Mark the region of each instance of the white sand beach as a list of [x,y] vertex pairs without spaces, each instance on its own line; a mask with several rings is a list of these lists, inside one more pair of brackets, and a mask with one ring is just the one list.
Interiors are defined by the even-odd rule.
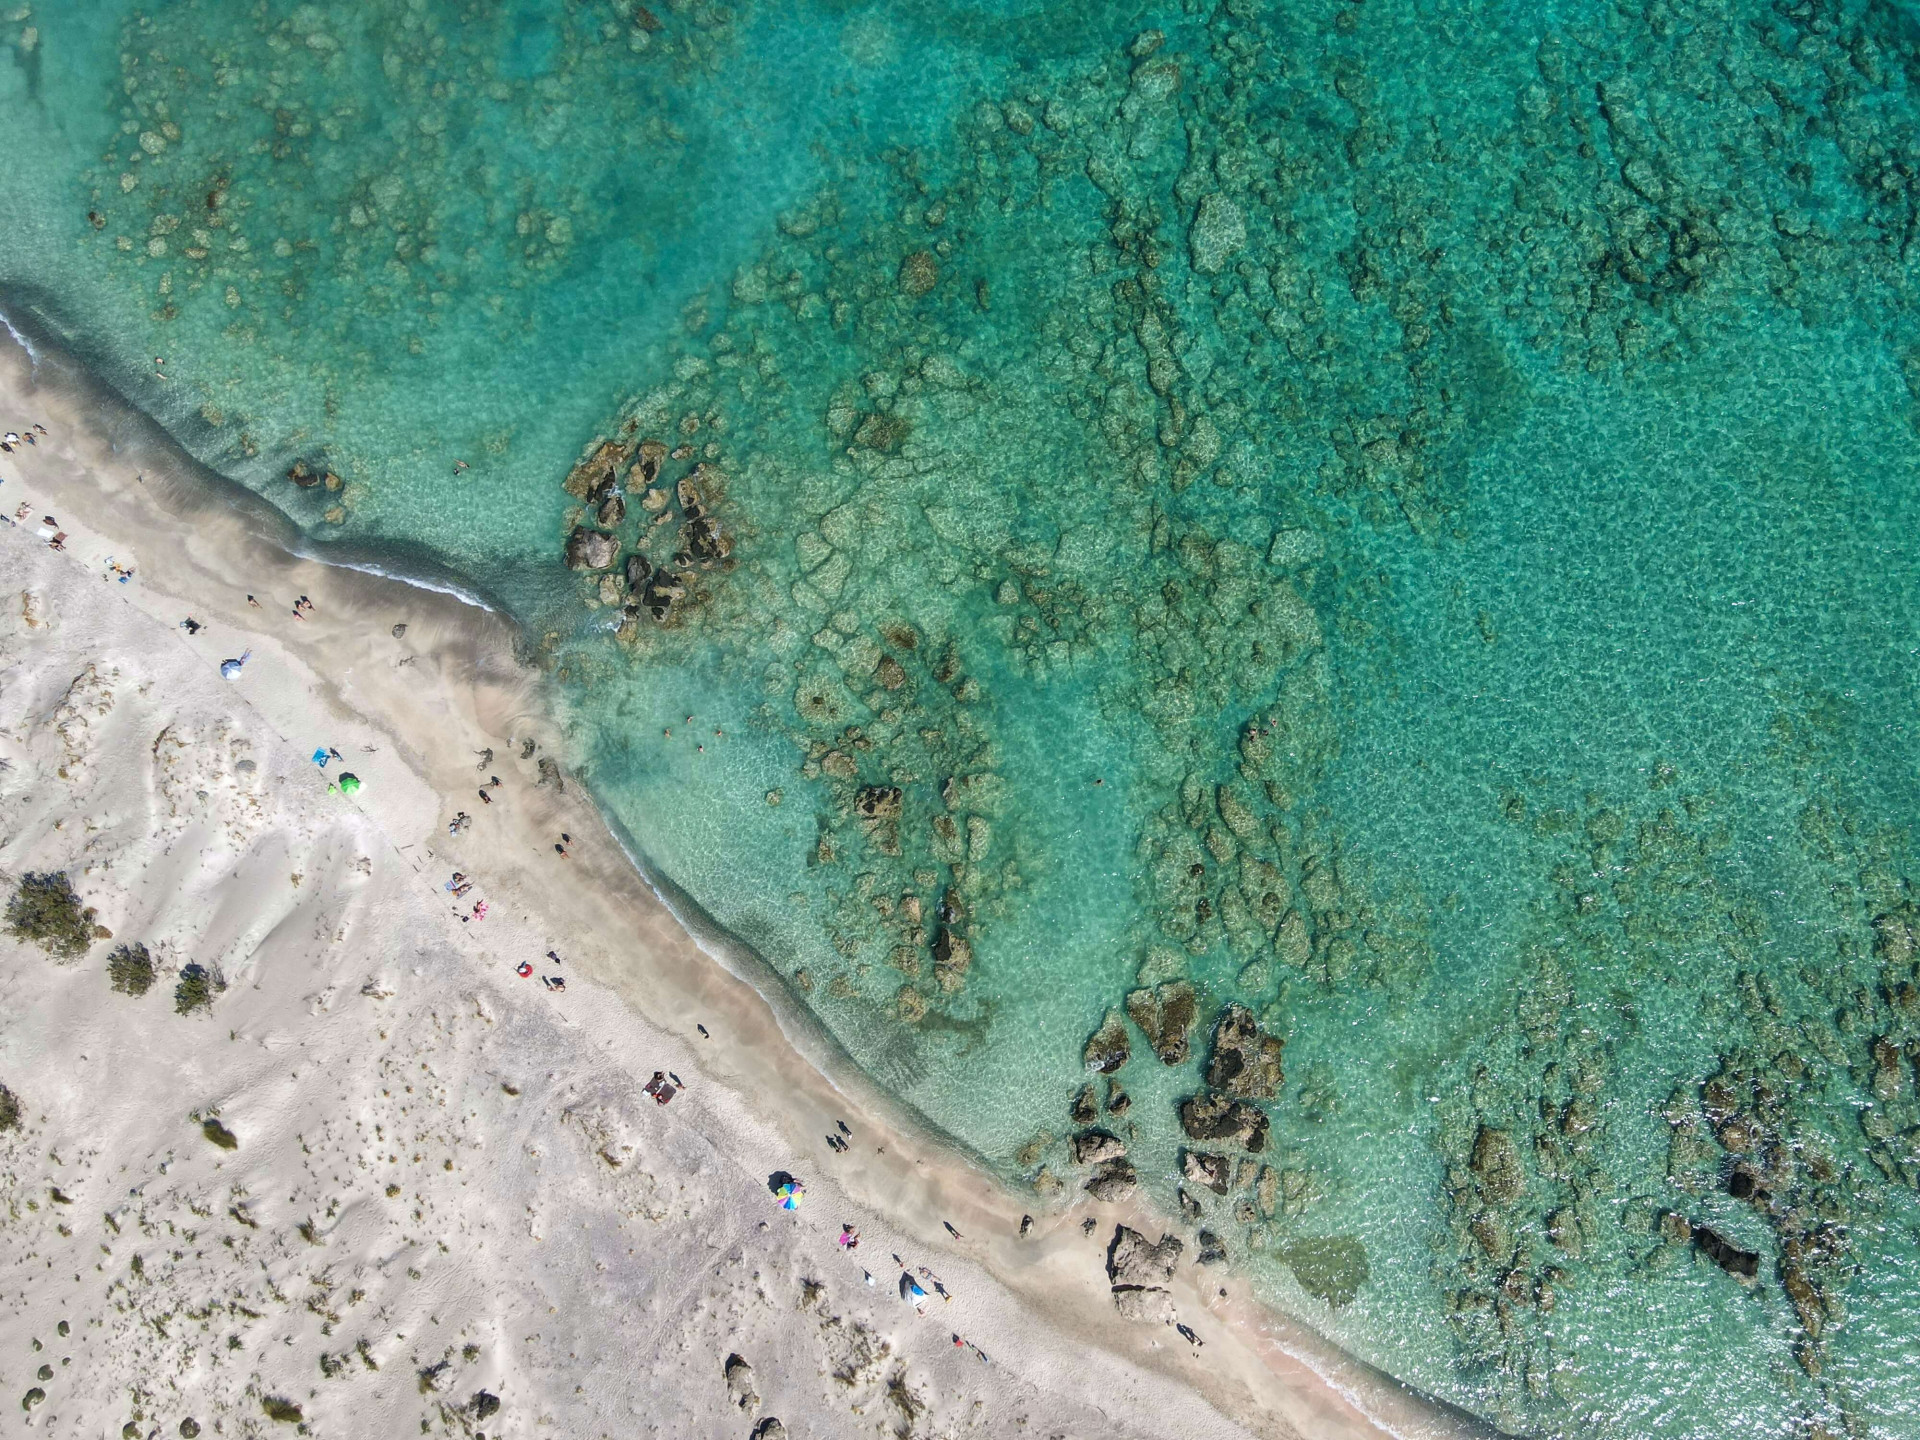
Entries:
[[[460,598],[291,556],[265,507],[237,503],[61,362],[0,347],[0,429],[47,431],[1,458],[0,883],[63,870],[109,937],[71,963],[0,936],[0,1079],[20,1102],[20,1125],[0,1136],[0,1402],[35,1434],[606,1436],[1331,1437],[1456,1435],[1462,1428],[1258,1305],[1228,1272],[1147,1260],[1133,1281],[1168,1291],[1140,1322],[1116,1309],[1107,1257],[1118,1225],[1156,1239],[1172,1226],[1133,1204],[1040,1209],[942,1145],[849,1072],[815,1029],[701,948],[635,870],[568,771],[565,739],[515,660],[509,624]],[[158,980],[139,998],[109,988],[108,954],[136,941],[150,949]],[[193,961],[225,982],[209,1011],[175,1014],[174,976]],[[805,1184],[799,1210],[781,1210],[768,1183],[780,1171]],[[642,1090],[656,1070],[685,1083],[665,1107]],[[930,1293],[920,1313],[898,1290],[904,1268]],[[457,870],[473,883],[458,900],[443,887]]]

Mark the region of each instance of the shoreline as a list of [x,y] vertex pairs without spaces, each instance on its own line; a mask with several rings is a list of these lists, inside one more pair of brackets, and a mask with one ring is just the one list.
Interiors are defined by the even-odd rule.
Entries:
[[[1057,1347],[1078,1347],[1076,1381],[1090,1400],[1110,1392],[1118,1369],[1149,1385],[1168,1422],[1186,1433],[1425,1439],[1491,1432],[1369,1369],[1254,1299],[1244,1279],[1197,1274],[1213,1294],[1202,1297],[1190,1266],[1171,1281],[1176,1306],[1208,1343],[1199,1359],[1115,1315],[1093,1245],[1078,1232],[1082,1217],[1100,1218],[1100,1251],[1116,1222],[1154,1234],[1177,1227],[1141,1205],[1075,1204],[1035,1216],[1032,1238],[1016,1239],[1023,1201],[952,1142],[885,1097],[748,947],[730,940],[629,851],[566,768],[562,724],[543,707],[537,675],[516,662],[517,627],[481,598],[347,560],[323,559],[267,501],[191,462],[156,424],[44,340],[31,363],[20,344],[0,341],[0,407],[11,424],[38,418],[53,432],[40,446],[9,458],[13,482],[0,488],[8,512],[25,497],[69,528],[68,562],[80,567],[103,547],[136,567],[124,599],[160,620],[171,597],[213,627],[214,645],[253,651],[242,689],[270,670],[289,692],[280,723],[379,738],[355,764],[368,785],[359,802],[414,867],[462,868],[479,879],[499,916],[462,937],[492,952],[510,913],[568,953],[571,966],[637,1017],[682,1042],[687,1065],[733,1094],[735,1108],[779,1139],[780,1152],[736,1157],[745,1168],[791,1167],[897,1227],[975,1290],[1034,1317]],[[459,837],[444,832],[483,748],[513,784]],[[309,620],[246,605],[246,586],[313,596]],[[839,1117],[879,1145],[834,1158],[820,1141]],[[563,766],[564,789],[544,785],[518,747],[529,738]],[[560,829],[579,834],[564,863],[548,847]],[[588,1013],[593,991],[582,986],[573,1008]],[[574,1022],[594,1035],[600,1016]]]

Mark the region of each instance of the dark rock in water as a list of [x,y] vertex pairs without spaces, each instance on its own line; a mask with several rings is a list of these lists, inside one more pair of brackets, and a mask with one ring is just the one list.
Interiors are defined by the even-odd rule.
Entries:
[[1109,1203],[1122,1201],[1130,1197],[1137,1188],[1138,1181],[1136,1171],[1129,1160],[1123,1156],[1102,1162],[1083,1188],[1096,1200]]
[[615,535],[577,525],[568,537],[565,550],[565,564],[572,569],[600,570],[612,567],[618,555],[619,543]]
[[1205,1187],[1217,1194],[1226,1194],[1230,1186],[1231,1162],[1223,1155],[1187,1150],[1182,1153],[1182,1172],[1188,1180]]
[[628,486],[631,491],[638,492],[643,491],[657,479],[662,461],[667,457],[668,449],[666,445],[656,440],[648,440],[641,443],[633,470],[629,472]]
[[1227,1262],[1228,1256],[1227,1251],[1222,1241],[1211,1231],[1203,1229],[1198,1234],[1199,1250],[1196,1258],[1199,1265],[1213,1265]]
[[936,908],[936,918],[945,924],[958,924],[966,918],[967,912],[965,904],[957,889],[950,887],[944,891],[941,899]]
[[635,553],[628,555],[624,569],[624,576],[629,592],[637,595],[643,590],[651,576],[652,570],[648,561],[642,554]]
[[585,501],[609,481],[614,481],[633,453],[633,445],[613,440],[604,440],[576,465],[562,484],[566,492],[578,499]]
[[1130,1057],[1130,1043],[1123,1019],[1118,1012],[1109,1010],[1100,1029],[1087,1041],[1084,1053],[1086,1070],[1102,1074],[1111,1074],[1122,1068]]
[[903,793],[899,787],[887,786],[867,786],[858,793],[855,802],[855,809],[861,817],[871,820],[884,820],[897,819],[901,812]]
[[1249,1103],[1210,1093],[1204,1093],[1186,1098],[1180,1105],[1180,1117],[1183,1129],[1188,1138],[1201,1141],[1232,1140],[1251,1152],[1260,1152],[1264,1147],[1270,1121],[1265,1113]]
[[1182,1218],[1189,1221],[1197,1221],[1204,1213],[1200,1204],[1189,1195],[1184,1187],[1178,1187],[1176,1197]]
[[1086,1130],[1074,1136],[1072,1146],[1075,1163],[1083,1165],[1097,1164],[1112,1159],[1124,1157],[1127,1153],[1126,1145],[1117,1137],[1108,1132],[1100,1130]]
[[1282,1055],[1284,1040],[1262,1031],[1251,1012],[1242,1005],[1228,1004],[1217,1019],[1212,1042],[1212,1053],[1207,1073],[1207,1085],[1237,1099],[1273,1099],[1283,1082]]
[[1084,1126],[1093,1124],[1099,1118],[1094,1088],[1090,1085],[1085,1085],[1078,1091],[1070,1105],[1070,1117],[1075,1124]]
[[1691,1236],[1693,1243],[1729,1273],[1741,1278],[1752,1279],[1757,1275],[1759,1257],[1757,1253],[1743,1250],[1734,1245],[1709,1227],[1696,1223],[1692,1225]]
[[1726,1191],[1731,1197],[1737,1199],[1747,1199],[1755,1193],[1756,1188],[1754,1177],[1746,1170],[1736,1170],[1727,1178]]
[[1183,1064],[1189,1054],[1189,1037],[1197,1015],[1197,1003],[1192,986],[1183,980],[1131,992],[1126,999],[1126,1012],[1146,1036],[1152,1048],[1165,1065]]
[[1105,1266],[1110,1285],[1150,1286],[1163,1284],[1170,1279],[1186,1247],[1177,1236],[1165,1233],[1157,1244],[1149,1243],[1143,1235],[1127,1226],[1118,1225],[1110,1242]]
[[623,521],[625,514],[625,501],[619,493],[610,494],[600,502],[596,514],[599,525],[608,529],[616,527]]
[[323,483],[327,473],[326,468],[322,462],[297,459],[287,471],[287,479],[302,488],[312,488]]
[[935,965],[935,974],[944,992],[953,993],[960,988],[971,962],[971,948],[969,942],[950,927],[942,926],[936,932],[931,949]]
[[732,541],[722,531],[717,521],[707,516],[691,518],[681,531],[681,548],[693,561],[705,563],[725,559],[732,552]]
[[1526,1190],[1526,1179],[1517,1148],[1509,1132],[1482,1126],[1477,1135],[1470,1163],[1474,1174],[1478,1177],[1482,1194],[1490,1205],[1507,1205],[1518,1199]]
[[686,591],[678,576],[663,568],[655,571],[641,594],[641,602],[648,610],[654,620],[663,621],[667,618],[672,604],[685,596]]
[[1107,1112],[1116,1118],[1123,1117],[1130,1112],[1132,1102],[1128,1093],[1113,1085],[1110,1090],[1106,1105]]

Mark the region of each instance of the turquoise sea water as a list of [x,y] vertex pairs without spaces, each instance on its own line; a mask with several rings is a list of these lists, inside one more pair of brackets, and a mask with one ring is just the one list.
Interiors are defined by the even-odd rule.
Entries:
[[[363,3],[350,9],[208,3],[9,8],[0,21],[4,308],[50,327],[211,464],[286,508],[315,537],[452,567],[522,618],[597,795],[644,855],[778,970],[864,1068],[1016,1183],[1064,1199],[1089,1178],[1069,1150],[1081,1086],[1128,1148],[1140,1183],[1284,1307],[1381,1369],[1514,1432],[1557,1436],[1910,1435],[1920,1431],[1919,914],[1912,899],[1919,501],[1920,28],[1902,4],[732,5]],[[1214,1017],[1232,1001],[1287,1044],[1261,1151],[1183,1136],[1179,1102],[1203,1091]],[[660,620],[621,580],[561,563],[602,472],[575,462],[615,441],[618,548],[677,576]],[[1162,1066],[1138,1026],[1115,1076],[1088,1076],[1082,1046],[1138,989],[1188,984],[1196,1002],[1188,1059]],[[1226,1158],[1223,1195],[1182,1174],[1186,1147]],[[297,459],[338,480],[304,489],[285,478]]]

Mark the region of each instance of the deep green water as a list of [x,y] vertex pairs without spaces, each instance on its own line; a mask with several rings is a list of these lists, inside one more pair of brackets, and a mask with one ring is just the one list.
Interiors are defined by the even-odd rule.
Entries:
[[[1920,1032],[1913,837],[1920,562],[1920,27],[1903,4],[1198,5],[539,4],[107,4],[3,12],[0,285],[209,462],[283,506],[316,536],[452,566],[526,621],[595,790],[643,853],[787,978],[863,1067],[1018,1184],[1080,1186],[1068,1148],[1085,1040],[1137,985],[1190,982],[1199,999],[1190,1060],[1163,1067],[1135,1028],[1120,1120],[1141,1183],[1175,1213],[1182,1098],[1199,1090],[1215,1012],[1238,1000],[1287,1044],[1266,1147],[1225,1197],[1186,1182],[1206,1227],[1274,1302],[1388,1372],[1517,1432],[1605,1438],[1920,1434]],[[664,622],[559,559],[580,504],[561,483],[597,437],[663,442],[661,526],[628,484],[620,547],[671,564],[686,516],[672,484],[692,471],[731,554],[690,566]],[[1748,1284],[1677,1234],[1682,1217],[1758,1257]],[[288,484],[295,458],[321,460],[340,488]]]

